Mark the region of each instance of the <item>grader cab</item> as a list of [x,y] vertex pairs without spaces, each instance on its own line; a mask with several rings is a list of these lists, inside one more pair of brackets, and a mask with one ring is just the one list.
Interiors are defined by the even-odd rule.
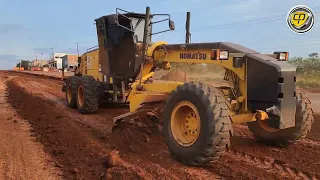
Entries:
[[[80,113],[95,113],[98,109],[99,98],[105,98],[107,102],[128,104],[130,112],[114,118],[116,123],[134,114],[146,104],[165,101],[166,104],[161,119],[165,140],[171,155],[179,161],[188,165],[201,165],[217,159],[230,147],[230,138],[233,134],[232,123],[246,123],[257,140],[278,145],[287,145],[305,137],[310,130],[313,120],[313,116],[310,102],[301,90],[296,89],[296,69],[288,63],[288,52],[276,52],[270,55],[263,54],[237,44],[225,42],[178,44],[169,44],[163,41],[152,43],[152,35],[167,31],[174,30],[174,23],[167,14],[151,14],[148,6],[145,14],[126,12],[122,14],[118,12],[123,10],[117,9],[117,13],[96,19],[101,71],[104,77],[102,82],[98,82],[90,76],[69,77],[65,85],[66,98],[69,106],[78,109]],[[214,87],[210,84],[197,82],[157,81],[152,79],[155,69],[168,62],[203,64],[214,64],[225,68],[225,80],[230,84],[226,87]],[[169,29],[153,34],[152,24],[168,20]],[[165,16],[168,18],[158,21],[151,21],[156,16]]]

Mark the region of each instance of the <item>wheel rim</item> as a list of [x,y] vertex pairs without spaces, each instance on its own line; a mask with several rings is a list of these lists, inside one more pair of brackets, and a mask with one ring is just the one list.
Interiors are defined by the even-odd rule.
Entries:
[[192,145],[197,141],[198,137],[199,137],[201,124],[200,123],[200,117],[199,113],[197,109],[191,102],[187,101],[182,101],[177,104],[174,108],[171,115],[171,130],[175,140],[181,145],[187,147]]
[[72,89],[71,85],[68,85],[67,90],[67,99],[68,103],[71,103],[72,95]]
[[83,89],[83,88],[81,85],[78,89],[78,94],[77,98],[78,100],[78,104],[81,106],[83,106],[84,102]]

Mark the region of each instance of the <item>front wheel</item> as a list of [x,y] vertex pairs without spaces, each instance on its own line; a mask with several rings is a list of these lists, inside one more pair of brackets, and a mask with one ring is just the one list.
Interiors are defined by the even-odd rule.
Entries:
[[[248,123],[248,127],[253,134],[257,141],[264,143],[283,146],[294,143],[298,140],[305,138],[310,131],[311,131],[311,127],[313,122],[313,114],[310,102],[303,91],[297,90],[296,95],[297,93],[296,100],[296,114],[295,116],[296,126],[291,128],[285,129],[278,129],[268,126],[268,120],[261,121],[257,121]],[[270,117],[273,118],[278,118],[276,117]]]
[[210,161],[217,160],[230,146],[230,138],[232,135],[232,127],[228,108],[223,97],[217,89],[212,89],[200,83],[194,83],[190,82],[179,86],[173,92],[168,100],[163,112],[163,120],[164,126],[163,131],[166,143],[172,156],[179,161],[187,165],[202,165]]

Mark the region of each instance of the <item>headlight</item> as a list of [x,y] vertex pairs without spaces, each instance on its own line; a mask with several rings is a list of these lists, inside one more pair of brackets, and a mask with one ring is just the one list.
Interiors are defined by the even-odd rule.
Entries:
[[228,60],[229,58],[229,52],[226,50],[221,50],[220,53],[219,59],[222,60]]
[[226,50],[212,50],[211,53],[211,60],[228,60],[229,58],[229,52]]
[[288,59],[288,52],[274,52],[274,53],[276,56],[278,60],[283,61],[287,61]]
[[279,56],[279,60],[286,60],[286,53],[280,53]]

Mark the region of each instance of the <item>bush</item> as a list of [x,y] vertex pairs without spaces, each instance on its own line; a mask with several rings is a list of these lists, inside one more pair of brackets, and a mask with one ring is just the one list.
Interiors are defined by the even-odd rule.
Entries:
[[316,58],[309,58],[305,59],[301,58],[292,58],[294,59],[287,61],[291,64],[296,66],[297,68],[297,73],[299,74],[303,73],[318,72],[320,71],[320,59]]
[[320,59],[317,57],[311,57],[307,58],[295,57],[288,61],[291,64],[297,67],[297,82],[298,86],[306,88],[316,88],[320,87]]
[[223,67],[217,65],[211,64],[193,64],[175,63],[171,63],[172,70],[173,69],[175,69],[180,70],[186,72],[189,79],[190,80],[212,80],[223,79],[223,78],[225,71]]

